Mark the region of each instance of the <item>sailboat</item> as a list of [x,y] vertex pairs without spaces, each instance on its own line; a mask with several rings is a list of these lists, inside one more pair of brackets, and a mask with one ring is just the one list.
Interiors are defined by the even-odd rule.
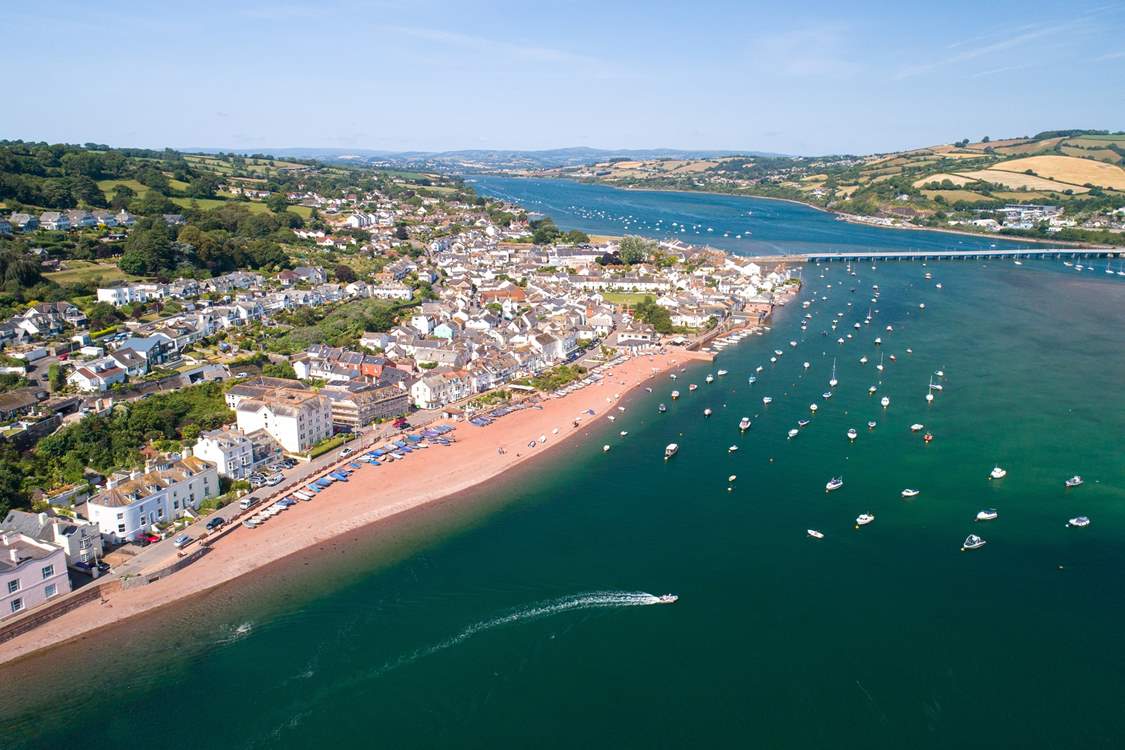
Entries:
[[834,356],[833,365],[832,376],[829,382],[830,387],[833,388],[837,386],[838,382],[836,375],[836,359]]
[[932,381],[932,376],[931,376],[928,390],[925,396],[925,398],[928,403],[932,403],[934,399],[933,390],[934,385]]
[[880,352],[880,361],[878,365],[876,365],[876,369],[881,372],[884,370],[883,357],[883,352]]

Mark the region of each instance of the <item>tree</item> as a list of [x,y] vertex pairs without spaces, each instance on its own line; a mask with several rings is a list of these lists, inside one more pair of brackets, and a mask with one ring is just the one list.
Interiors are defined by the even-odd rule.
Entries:
[[50,390],[56,393],[62,390],[66,384],[66,380],[61,366],[57,363],[52,363],[48,369],[48,379]]
[[126,208],[136,196],[136,192],[128,186],[123,184],[119,184],[114,187],[110,204],[115,209],[120,210]]
[[655,242],[636,236],[625,236],[620,243],[618,253],[623,262],[630,265],[643,262],[648,258],[649,254],[655,250],[657,246]]
[[404,241],[409,239],[409,235],[406,224],[402,223],[397,223],[395,230],[395,237],[399,240]]
[[336,280],[342,283],[350,283],[355,281],[357,277],[353,269],[349,266],[345,264],[339,264],[334,268],[334,273]]
[[289,204],[284,194],[280,192],[275,192],[267,197],[265,203],[273,213],[280,214],[285,213]]
[[655,303],[651,296],[646,296],[642,301],[637,303],[633,309],[633,316],[637,319],[652,325],[657,332],[664,334],[672,332],[673,328],[670,314],[667,309]]

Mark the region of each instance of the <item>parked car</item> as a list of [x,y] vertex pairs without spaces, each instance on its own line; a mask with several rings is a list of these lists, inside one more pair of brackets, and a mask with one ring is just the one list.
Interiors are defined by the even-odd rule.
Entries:
[[353,452],[351,448],[346,447],[341,450],[339,455],[342,457],[350,456]]
[[141,547],[147,547],[152,542],[145,536],[137,536],[133,541],[134,544]]
[[281,483],[284,479],[282,475],[278,473],[272,475],[266,479],[266,483],[270,486],[274,486]]
[[251,496],[247,496],[240,500],[239,505],[240,509],[246,510],[254,506],[258,502],[258,498]]
[[220,527],[226,523],[225,519],[221,517],[214,517],[207,522],[206,527],[207,531],[212,531],[215,529]]
[[174,539],[173,543],[175,547],[180,548],[184,546],[189,543],[192,539],[191,535],[185,534],[181,534]]
[[143,533],[141,536],[145,538],[149,543],[155,543],[161,541],[161,537],[159,535],[151,533]]

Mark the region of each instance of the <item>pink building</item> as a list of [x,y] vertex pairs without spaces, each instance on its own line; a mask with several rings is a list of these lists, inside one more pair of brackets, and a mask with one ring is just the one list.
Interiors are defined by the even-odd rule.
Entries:
[[65,553],[61,547],[15,532],[8,532],[0,535],[0,620],[14,616],[56,597],[68,593],[71,589],[67,571]]

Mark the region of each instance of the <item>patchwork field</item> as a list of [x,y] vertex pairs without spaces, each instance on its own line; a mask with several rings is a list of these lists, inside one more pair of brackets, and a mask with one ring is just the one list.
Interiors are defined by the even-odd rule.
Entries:
[[937,173],[917,180],[913,184],[914,187],[921,187],[926,184],[948,180],[958,187],[975,182],[975,180],[962,174],[948,173]]
[[1088,189],[1079,185],[1065,184],[1034,175],[1029,175],[1018,172],[1007,171],[993,168],[959,173],[964,176],[1016,189],[1025,188],[1032,190],[1062,191],[1068,189],[1072,190],[1076,193],[1083,192],[1088,192]]
[[1015,172],[1022,172],[1029,169],[1042,176],[1061,182],[1078,185],[1090,184],[1125,191],[1125,170],[1118,166],[1097,161],[1064,156],[1045,155],[1007,161],[998,164],[992,169]]
[[954,203],[961,201],[976,203],[977,202],[988,202],[994,199],[975,192],[964,190],[923,190],[922,194],[931,199],[940,196],[949,203]]

